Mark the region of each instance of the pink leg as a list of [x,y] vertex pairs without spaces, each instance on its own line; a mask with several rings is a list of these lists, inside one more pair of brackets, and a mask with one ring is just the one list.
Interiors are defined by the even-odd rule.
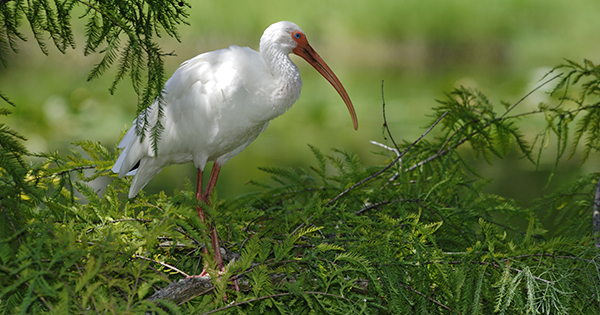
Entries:
[[[203,193],[202,189],[203,183],[202,184],[203,171],[198,168],[197,175],[197,183],[196,200],[203,201],[208,205],[210,205],[210,196],[216,184],[220,171],[221,167],[222,166],[215,162],[212,169],[206,189]],[[220,250],[218,235],[214,221],[211,225],[210,235],[212,247],[213,247],[215,260],[220,271],[224,271],[224,265]],[[205,223],[206,216],[203,208],[199,206],[197,208],[198,214],[203,223]],[[234,282],[234,286],[237,292],[239,292],[239,287],[236,279]],[[206,267],[199,276],[203,276],[207,274]],[[205,247],[205,253],[207,253],[207,249]]]
[[[197,171],[197,188],[195,196],[198,201],[204,200],[203,199],[203,172],[202,170],[198,168]],[[199,217],[204,224],[205,222],[205,214],[204,209],[201,208],[203,207],[197,206],[197,212]]]
[[[197,182],[196,199],[200,201],[201,200],[203,200],[203,170],[202,170],[198,168],[197,171]],[[199,206],[197,206],[197,212],[201,222],[205,223],[205,213],[203,208]],[[208,250],[205,246],[203,253],[204,251],[204,254],[208,254]]]
[[[213,166],[207,186],[205,191],[203,193],[203,171],[200,169],[197,170],[197,182],[196,199],[200,201],[204,201],[208,205],[210,205],[209,197],[216,184],[221,167],[216,161]],[[213,247],[215,260],[219,269],[222,270],[224,266],[220,250],[220,248],[216,226],[214,224],[211,224],[211,229],[210,233],[211,243]],[[197,208],[198,215],[202,222],[206,224],[206,215],[204,210],[200,205]],[[204,253],[208,253],[208,251],[205,247]]]
[[[215,259],[217,266],[220,270],[224,270],[224,266],[221,254],[217,230],[214,221],[211,226],[211,243],[213,247]],[[210,205],[210,200],[209,202],[210,195],[215,186],[220,172],[221,166],[215,162],[213,166],[207,186],[203,196],[203,199],[207,205]]]

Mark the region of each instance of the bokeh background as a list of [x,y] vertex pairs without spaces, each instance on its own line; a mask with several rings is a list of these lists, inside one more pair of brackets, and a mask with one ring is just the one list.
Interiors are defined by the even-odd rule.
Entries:
[[[344,84],[356,107],[360,128],[355,132],[343,102],[332,87],[301,58],[292,57],[300,68],[304,82],[301,98],[288,113],[272,121],[267,131],[223,168],[217,188],[220,197],[229,198],[260,189],[246,183],[250,180],[269,181],[269,175],[257,169],[261,166],[306,167],[316,163],[307,145],[313,145],[329,154],[332,147],[355,153],[368,165],[385,163],[386,157],[372,153],[382,151],[368,140],[386,143],[382,126],[381,85],[384,80],[387,121],[396,141],[416,139],[433,120],[431,109],[454,87],[461,85],[479,88],[497,105],[501,100],[515,102],[533,88],[548,70],[568,59],[580,62],[585,58],[594,60],[599,54],[600,2],[592,0],[569,1],[555,0],[461,0],[445,1],[423,0],[374,0],[236,1],[207,0],[191,2],[189,25],[180,26],[181,42],[168,38],[158,40],[165,52],[173,52],[177,55],[166,59],[166,72],[169,77],[182,62],[200,53],[226,47],[232,44],[258,49],[259,38],[266,27],[276,21],[291,20],[303,28],[311,44],[329,64]],[[121,83],[113,96],[108,93],[114,70],[91,82],[86,81],[89,71],[100,59],[99,55],[83,56],[83,22],[74,23],[78,47],[64,55],[51,46],[50,56],[43,55],[27,27],[21,29],[30,41],[19,44],[19,54],[9,54],[8,68],[0,67],[0,90],[18,105],[6,123],[29,139],[25,144],[32,152],[53,151],[68,154],[73,140],[92,140],[114,149],[120,136],[135,117],[136,97],[128,81]],[[555,154],[550,144],[538,170],[515,151],[505,160],[496,160],[492,166],[481,159],[474,159],[473,163],[482,175],[493,179],[487,190],[526,202],[539,197],[578,174],[599,170],[600,164],[596,155],[581,167],[577,158],[561,162],[560,170],[547,187],[547,178]],[[149,192],[164,190],[168,194],[184,186],[185,178],[194,180],[195,170],[191,164],[166,168],[145,189]],[[541,101],[547,101],[549,86],[526,99],[513,113],[529,111]],[[530,141],[543,125],[543,117],[523,121],[524,130]],[[108,179],[100,179],[95,184],[100,190]]]

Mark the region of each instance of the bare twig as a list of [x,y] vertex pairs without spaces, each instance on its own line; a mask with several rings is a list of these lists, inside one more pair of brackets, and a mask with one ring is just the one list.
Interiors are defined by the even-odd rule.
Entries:
[[[370,141],[371,143],[382,147],[395,153],[397,157],[400,157],[400,150],[393,137],[387,123],[386,108],[384,92],[384,82],[382,79],[381,87],[382,107],[383,125],[387,133],[390,140],[394,146],[394,148],[392,148],[374,141]],[[399,176],[399,172],[397,172],[390,178],[390,182],[395,181]],[[401,157],[398,161],[399,165],[399,169],[402,169],[402,162]]]
[[385,149],[394,152],[398,157],[400,154],[400,153],[398,149],[394,148],[388,146],[375,141],[371,141],[369,142],[375,145],[379,146]]
[[381,87],[382,107],[383,122],[386,130],[391,141],[396,149],[397,155],[400,150],[394,139],[388,126],[385,111],[385,106],[386,108],[384,93],[384,82],[382,79]]
[[378,176],[386,171],[399,161],[406,153],[424,137],[446,116],[448,112],[446,112],[440,116],[432,126],[416,140],[412,143],[395,159],[381,170],[371,175],[357,183],[352,186],[344,191],[328,202],[328,206],[332,204],[352,190]]
[[[393,152],[395,153],[398,158],[400,155],[400,153],[398,149],[394,148],[388,146],[375,141],[371,141],[369,142],[375,145],[376,145]],[[396,172],[390,179],[390,180],[388,181],[393,182],[399,177],[399,172]],[[400,159],[398,163],[399,163],[399,168],[401,171],[402,167],[402,160]],[[386,129],[388,129],[386,125]]]
[[175,271],[185,276],[186,277],[190,277],[188,274],[175,267],[165,263],[146,257],[140,255],[134,254],[133,257],[153,262],[158,264],[162,266]]

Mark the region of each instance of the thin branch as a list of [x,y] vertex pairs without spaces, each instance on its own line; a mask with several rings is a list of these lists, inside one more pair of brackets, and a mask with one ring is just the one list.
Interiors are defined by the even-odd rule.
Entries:
[[559,77],[563,75],[563,73],[560,73],[547,80],[529,92],[525,95],[509,108],[500,116],[495,120],[499,120],[501,119],[513,109],[522,102],[528,97],[542,87]]
[[[371,141],[369,142],[375,145],[376,145],[393,152],[395,153],[398,158],[400,155],[400,153],[398,149],[394,148],[388,146],[375,141]],[[389,180],[390,182],[394,182],[399,176],[399,172],[396,172]],[[402,167],[402,161],[400,158],[399,163],[399,168],[401,171]],[[386,130],[387,128],[389,132],[389,127],[388,129],[386,124]],[[393,139],[392,142],[394,142]]]
[[[400,151],[400,150],[394,139],[387,123],[386,108],[384,92],[384,82],[382,79],[381,87],[382,107],[383,125],[387,133],[390,140],[394,146],[394,148],[389,147],[374,141],[370,141],[371,143],[382,147],[392,151],[396,154],[397,157],[400,157]],[[399,172],[397,172],[390,178],[390,182],[395,181],[399,176]],[[402,162],[401,157],[398,162],[399,164],[399,169],[402,170]]]
[[78,171],[88,169],[94,169],[98,166],[96,165],[90,165],[86,166],[81,166],[75,167],[68,169],[55,173],[43,176],[31,178],[30,181],[36,181],[42,178],[46,178],[54,176],[60,176],[67,173],[74,171]]
[[[452,134],[440,148],[437,153],[426,159],[414,165],[405,171],[408,172],[413,170],[439,157],[448,153],[454,149],[461,145],[478,133],[480,131],[475,131],[468,136],[464,138],[450,148],[442,149],[449,143],[450,139],[457,135],[459,131],[474,121],[471,121]],[[481,129],[484,129],[490,126],[493,121],[501,120],[511,111],[533,93],[550,82],[563,75],[561,73],[547,80],[529,92],[516,102],[501,115],[494,119],[487,122]]]
[[145,260],[153,262],[158,264],[164,267],[168,268],[177,272],[185,276],[186,277],[190,277],[188,274],[175,267],[165,263],[146,257],[139,255],[136,254],[132,257]]
[[396,149],[397,155],[400,150],[393,137],[388,126],[385,111],[385,106],[386,108],[384,93],[384,82],[382,79],[381,87],[382,107],[383,122],[386,130],[391,141]]
[[386,171],[399,161],[407,152],[423,138],[448,114],[448,112],[443,113],[430,128],[416,140],[412,143],[395,159],[389,164],[379,171],[371,175],[350,187],[328,202],[328,206],[332,204],[340,198],[342,197],[352,190],[378,176]]
[[[573,114],[578,113],[585,110],[599,108],[600,106],[599,104],[592,104],[594,105],[590,105],[584,106],[564,112],[564,114]],[[513,115],[505,117],[508,119],[517,118],[525,116],[543,113],[546,112],[543,110],[531,110],[533,111]],[[559,106],[553,108],[549,110],[552,111],[556,110]]]
[[93,169],[97,168],[97,165],[91,165],[87,166],[84,166],[76,167],[66,170],[59,172],[53,175],[61,175],[69,172],[82,170],[89,169]]
[[398,149],[390,147],[381,143],[374,141],[370,141],[370,143],[381,147],[387,150],[394,152],[397,155],[395,156],[400,156],[400,153]]

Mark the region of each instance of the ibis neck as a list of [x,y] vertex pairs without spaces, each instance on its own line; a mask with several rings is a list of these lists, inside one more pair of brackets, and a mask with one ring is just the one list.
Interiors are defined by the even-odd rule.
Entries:
[[283,52],[282,50],[276,49],[272,49],[268,46],[266,47],[261,47],[261,52],[266,65],[270,71],[276,79],[287,80],[292,80],[299,76],[299,71],[297,67],[291,60],[288,53]]
[[280,115],[290,108],[293,103],[299,98],[302,85],[299,69],[297,67],[290,59],[289,54],[279,49],[273,49],[268,45],[265,47],[261,44],[261,53],[266,66],[273,77],[274,86],[273,87],[272,98],[275,102],[275,105],[282,111],[276,114]]

